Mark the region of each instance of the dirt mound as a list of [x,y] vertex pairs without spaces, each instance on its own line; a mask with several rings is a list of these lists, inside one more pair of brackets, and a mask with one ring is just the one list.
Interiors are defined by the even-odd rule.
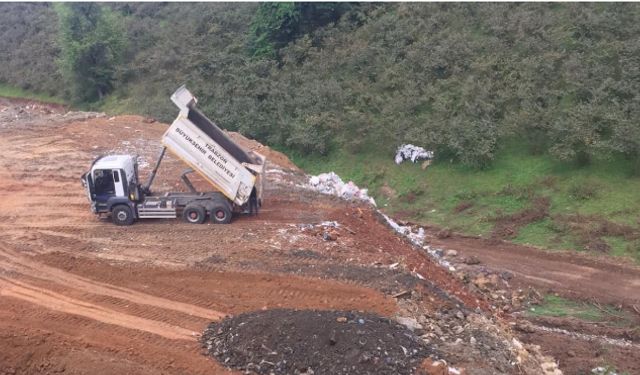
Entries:
[[268,161],[277,165],[285,169],[299,171],[299,169],[288,157],[281,153],[273,150],[268,146],[263,145],[257,141],[249,139],[238,133],[225,131],[228,136],[241,145],[241,147],[258,152],[266,157]]
[[413,374],[429,353],[425,344],[405,327],[391,320],[372,313],[349,311],[330,311],[275,309],[243,314],[211,324],[204,333],[201,340],[209,355],[231,368],[256,372],[262,374],[314,374],[318,375],[359,374]]

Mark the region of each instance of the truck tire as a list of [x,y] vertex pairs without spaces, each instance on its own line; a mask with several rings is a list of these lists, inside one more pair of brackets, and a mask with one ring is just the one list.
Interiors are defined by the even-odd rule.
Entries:
[[134,220],[133,212],[130,207],[126,205],[121,204],[115,206],[111,211],[111,216],[112,220],[116,225],[121,226],[128,226],[133,224]]
[[186,222],[194,224],[201,224],[204,222],[206,215],[206,211],[203,206],[192,204],[194,205],[187,205],[183,211],[183,218]]
[[212,208],[210,215],[211,219],[214,224],[226,224],[231,221],[232,213],[230,209],[229,209],[227,205],[217,205]]

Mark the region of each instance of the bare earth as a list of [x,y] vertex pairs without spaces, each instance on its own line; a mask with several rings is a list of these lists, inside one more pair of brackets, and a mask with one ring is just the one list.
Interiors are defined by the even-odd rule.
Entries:
[[[299,171],[283,156],[265,149],[280,165],[273,164],[266,199],[259,218],[237,216],[230,225],[190,225],[179,219],[141,221],[130,227],[117,227],[107,218],[99,219],[92,214],[80,178],[95,156],[110,153],[139,153],[143,160],[140,171],[144,180],[159,153],[159,139],[167,126],[135,116],[106,117],[86,119],[80,113],[63,119],[64,109],[53,107],[46,109],[59,116],[37,117],[41,114],[0,121],[0,233],[0,374],[62,373],[69,374],[230,374],[227,369],[205,355],[197,339],[208,324],[228,315],[276,307],[306,309],[344,309],[374,312],[384,316],[393,316],[399,308],[392,295],[412,288],[424,293],[424,303],[434,310],[450,308],[460,302],[470,309],[490,311],[488,301],[470,292],[452,275],[415,250],[382,225],[370,209],[294,188]],[[432,244],[479,256],[484,264],[514,272],[518,283],[543,286],[580,297],[637,304],[640,299],[638,268],[587,257],[573,257],[512,245],[485,246],[480,240],[455,237],[445,240],[433,239]],[[185,190],[178,177],[185,167],[176,157],[166,157],[154,184],[157,190]],[[338,241],[322,241],[322,221],[339,221],[341,225]],[[418,287],[411,273],[423,275],[431,284],[429,288]],[[392,271],[388,265],[401,262],[403,271]],[[495,373],[478,366],[478,374]],[[203,181],[196,181],[196,187],[207,188]],[[291,181],[282,181],[282,169]],[[262,147],[256,142],[245,147]]]
[[546,291],[558,292],[569,297],[579,299],[596,299],[602,303],[609,304],[623,303],[629,306],[635,305],[640,306],[640,268],[611,258],[598,257],[572,252],[557,252],[545,251],[532,247],[506,243],[495,245],[489,245],[478,239],[453,236],[452,238],[441,240],[434,238],[430,243],[437,247],[459,250],[462,256],[478,256],[485,265],[498,269],[510,271],[516,275],[514,282],[526,285],[533,285]]

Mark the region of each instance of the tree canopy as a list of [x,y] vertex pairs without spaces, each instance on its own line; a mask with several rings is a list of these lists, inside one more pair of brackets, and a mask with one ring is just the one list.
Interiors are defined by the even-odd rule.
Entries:
[[[530,152],[583,163],[621,153],[640,165],[640,93],[640,5],[625,3],[292,3],[179,3],[56,4],[56,12],[47,4],[0,4],[0,47],[11,53],[0,55],[0,82],[51,92],[64,92],[69,81],[85,101],[109,92],[112,97],[127,103],[133,110],[168,121],[176,114],[167,99],[176,88],[186,83],[199,98],[205,112],[225,127],[269,143],[320,156],[340,147],[356,153],[368,148],[390,153],[402,142],[412,142],[435,151],[438,158],[481,168],[490,167],[502,144],[512,138],[526,139]],[[60,59],[60,71],[51,63],[52,57]]]
[[59,20],[58,30],[59,34],[60,56],[58,62],[61,72],[72,89],[73,94],[80,99],[89,100],[96,96],[101,99],[112,87],[112,82],[126,46],[125,31],[123,26],[113,12],[108,8],[96,3],[56,3],[55,7]]

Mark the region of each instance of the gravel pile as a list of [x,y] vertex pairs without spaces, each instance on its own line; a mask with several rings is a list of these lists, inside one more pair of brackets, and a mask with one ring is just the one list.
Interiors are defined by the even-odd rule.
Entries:
[[405,327],[391,320],[372,313],[349,311],[329,311],[274,309],[238,315],[210,325],[205,331],[201,339],[207,354],[229,368],[264,374],[315,374],[320,375],[363,374],[392,375],[413,374],[430,352],[423,341]]

